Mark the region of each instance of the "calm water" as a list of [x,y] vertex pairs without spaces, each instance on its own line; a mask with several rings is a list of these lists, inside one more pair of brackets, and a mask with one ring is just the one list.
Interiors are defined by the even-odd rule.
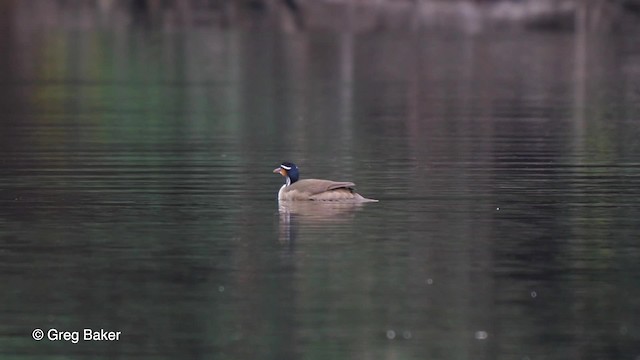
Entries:
[[[640,359],[640,45],[632,37],[584,38],[570,34],[424,35],[266,34],[199,29],[187,31],[81,31],[55,28],[4,32],[0,62],[0,284],[0,354],[5,358],[69,357],[175,359]],[[358,207],[306,204],[280,207],[274,197],[283,180],[270,171],[283,160],[297,161],[303,176],[355,181],[360,192],[381,202]],[[33,341],[31,333],[34,328],[79,331],[86,328],[122,331],[120,341]]]

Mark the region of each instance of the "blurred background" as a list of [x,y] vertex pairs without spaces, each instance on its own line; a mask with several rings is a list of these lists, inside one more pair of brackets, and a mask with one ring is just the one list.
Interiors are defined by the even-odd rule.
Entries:
[[[640,2],[635,0],[130,0],[6,0],[0,2],[0,352],[7,359],[87,357],[97,358],[340,359],[640,359],[640,244],[640,125]],[[356,182],[359,193],[381,201],[366,205],[278,204],[275,196],[284,179],[270,172],[284,160],[297,162],[303,176]],[[35,341],[30,337],[34,328],[79,331],[88,328],[123,332],[118,342]]]
[[460,29],[471,32],[500,28],[520,28],[556,30],[571,30],[584,27],[602,32],[614,30],[631,30],[637,26],[637,18],[640,14],[640,3],[636,0],[397,0],[158,0],[94,0],[40,1],[25,2],[16,1],[3,1],[3,15],[5,23],[23,27],[42,26],[58,26],[80,28],[121,28],[136,24],[152,25],[167,29],[189,27],[246,28],[278,29],[288,31],[314,30],[353,31],[374,31],[440,29]]

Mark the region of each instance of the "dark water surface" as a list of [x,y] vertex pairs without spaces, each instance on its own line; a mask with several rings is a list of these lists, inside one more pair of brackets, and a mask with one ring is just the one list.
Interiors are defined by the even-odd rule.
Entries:
[[[39,30],[4,32],[0,68],[0,284],[0,354],[5,358],[69,357],[175,359],[640,359],[640,45],[630,37],[586,38],[572,34],[412,35],[284,34],[197,29],[188,31]],[[357,207],[315,204],[278,205],[275,196],[283,180],[270,171],[283,160],[297,161],[303,176],[355,181],[360,192],[381,202]],[[120,341],[39,341],[30,338],[34,328],[81,332],[85,328],[121,331]]]

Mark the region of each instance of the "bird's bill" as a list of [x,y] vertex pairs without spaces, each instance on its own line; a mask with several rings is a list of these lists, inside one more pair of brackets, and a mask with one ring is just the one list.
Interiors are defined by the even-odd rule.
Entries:
[[276,173],[286,177],[287,176],[287,172],[283,168],[279,167],[275,169],[274,168],[273,173]]

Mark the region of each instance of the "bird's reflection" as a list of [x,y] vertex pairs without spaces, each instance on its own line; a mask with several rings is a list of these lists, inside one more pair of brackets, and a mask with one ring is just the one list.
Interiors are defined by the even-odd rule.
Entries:
[[354,217],[356,212],[363,207],[363,203],[354,202],[307,201],[306,201],[279,201],[279,240],[284,243],[294,244],[296,238],[299,226],[306,224],[326,224],[351,221]]

